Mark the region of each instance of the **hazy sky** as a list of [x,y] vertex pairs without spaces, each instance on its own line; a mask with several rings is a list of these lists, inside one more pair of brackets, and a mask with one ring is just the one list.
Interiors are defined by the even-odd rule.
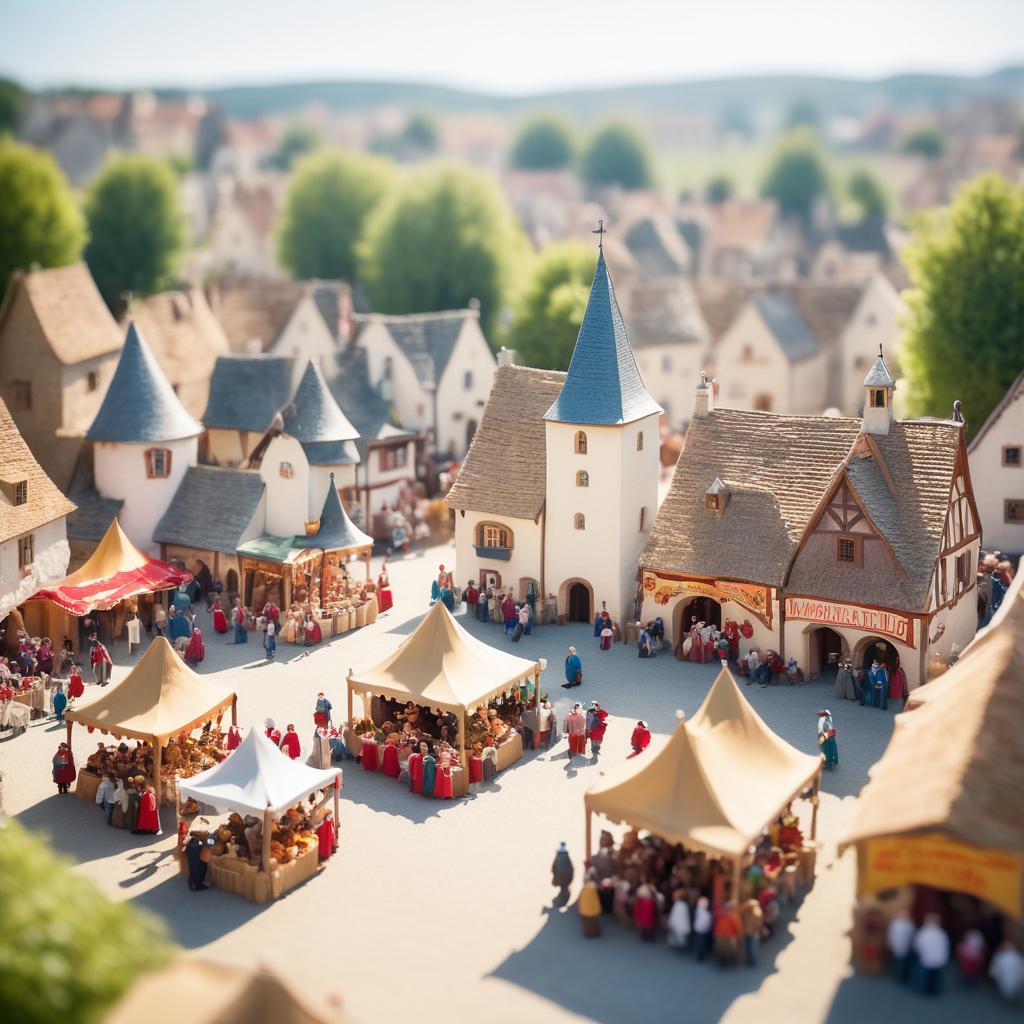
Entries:
[[0,5],[0,72],[34,86],[76,83],[109,86],[239,84],[320,79],[359,79],[424,81],[510,94],[565,88],[769,73],[807,73],[869,78],[912,70],[973,74],[1024,61],[1024,0],[615,0],[227,0],[176,0],[159,4],[140,0],[1,0]]

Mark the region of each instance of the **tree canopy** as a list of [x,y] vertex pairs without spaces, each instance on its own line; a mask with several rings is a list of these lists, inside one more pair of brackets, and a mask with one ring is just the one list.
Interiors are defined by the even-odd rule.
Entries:
[[720,174],[713,177],[708,183],[706,191],[708,201],[714,204],[722,203],[732,197],[734,190],[734,185],[732,180],[728,175]]
[[139,973],[160,966],[173,954],[161,925],[154,919],[135,910],[128,902],[113,903],[73,870],[72,862],[54,853],[44,840],[27,832],[16,820],[7,820],[0,834],[0,1004],[7,1020],[21,1024],[79,1024],[97,1019],[120,997]]
[[881,185],[871,172],[865,169],[858,169],[851,175],[847,184],[847,190],[850,197],[860,208],[862,219],[884,216],[887,210],[887,201],[885,193]]
[[290,170],[297,159],[319,148],[323,143],[321,136],[313,127],[302,122],[295,122],[288,125],[282,134],[274,151],[267,161],[268,165],[283,170]]
[[0,139],[0,295],[5,291],[11,273],[17,268],[28,269],[34,264],[46,268],[66,265],[75,262],[80,256],[85,237],[84,220],[62,171],[50,155],[13,141]]
[[817,130],[820,126],[820,112],[814,101],[806,97],[802,97],[793,102],[787,114],[786,126],[791,129],[805,126]]
[[979,177],[961,187],[950,207],[919,219],[904,257],[914,286],[908,297],[910,311],[901,359],[907,374],[912,413],[949,418],[955,400],[961,399],[972,437],[1024,367],[1024,192],[993,172]]
[[572,131],[567,121],[558,114],[538,114],[522,125],[514,142],[511,154],[512,165],[518,168],[530,170],[549,170],[565,168],[573,161],[574,149]]
[[510,345],[518,352],[520,361],[529,366],[548,369],[564,370],[568,368],[585,311],[597,261],[592,247],[578,240],[553,243],[543,250],[536,260],[528,283],[515,306],[510,335]]
[[283,266],[296,278],[353,279],[357,271],[355,245],[362,234],[367,217],[397,184],[398,172],[393,163],[384,158],[356,152],[324,149],[305,157],[298,162],[290,182],[278,230],[278,255]]
[[649,187],[653,181],[651,162],[646,142],[630,124],[616,121],[609,123],[597,132],[590,143],[584,156],[584,175],[588,182],[597,185],[619,184],[626,189],[637,189]]
[[360,275],[375,309],[387,313],[411,313],[463,308],[474,298],[480,302],[482,328],[490,338],[497,325],[497,317],[508,292],[522,242],[512,210],[487,174],[457,163],[440,162],[422,167],[369,217],[359,248]]
[[26,95],[23,89],[14,81],[0,78],[0,133],[7,132],[14,133],[18,128],[26,102]]
[[923,127],[908,133],[902,140],[900,146],[901,150],[906,153],[917,154],[933,159],[942,156],[945,150],[945,137],[938,127]]
[[185,244],[185,224],[179,204],[176,175],[168,162],[146,155],[134,154],[110,159],[90,189],[84,204],[90,237],[84,255],[101,295],[112,310],[116,310],[123,290],[143,295],[159,291],[172,285]]
[[433,153],[438,149],[440,142],[440,127],[436,117],[431,113],[424,111],[415,111],[409,117],[400,137],[400,142],[406,146],[424,153]]
[[799,215],[805,219],[809,218],[815,199],[829,193],[829,180],[825,162],[815,136],[809,129],[803,128],[790,133],[783,138],[776,150],[762,185],[762,196],[776,198],[783,213]]

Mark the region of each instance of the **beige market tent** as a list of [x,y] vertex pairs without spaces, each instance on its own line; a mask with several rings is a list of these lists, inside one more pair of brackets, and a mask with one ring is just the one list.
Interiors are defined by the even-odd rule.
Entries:
[[352,721],[353,693],[376,694],[438,708],[460,715],[459,740],[460,762],[466,770],[463,717],[467,710],[480,706],[521,680],[534,676],[535,700],[539,707],[540,689],[539,684],[540,662],[516,657],[477,640],[458,624],[439,600],[412,633],[393,654],[373,668],[348,675],[348,722]]
[[680,724],[668,742],[651,756],[643,755],[628,762],[588,789],[585,796],[587,815],[587,856],[591,848],[591,817],[594,812],[637,829],[646,829],[668,841],[732,859],[738,873],[742,857],[776,816],[807,787],[818,782],[823,758],[802,753],[772,732],[745,699],[728,669],[723,668],[694,719]]
[[261,1024],[270,1020],[277,1024],[344,1024],[349,1018],[330,1010],[317,1011],[307,1004],[276,976],[184,958],[179,958],[164,970],[142,976],[105,1017],[103,1024],[136,1024],[139,1020],[152,1024],[179,1024],[183,1016],[192,1024]]
[[[925,686],[917,710],[897,716],[893,735],[859,800],[856,818],[842,845],[857,844],[861,895],[913,881],[982,896],[1019,918],[1024,917],[1024,715],[1024,573],[1019,572],[991,624],[979,634],[945,676]],[[914,847],[913,863],[902,869],[903,851]],[[943,868],[943,863],[961,865],[954,874]],[[899,868],[905,877],[888,877]],[[977,890],[987,877],[988,889]]]
[[66,712],[67,736],[70,747],[72,728],[75,722],[102,730],[116,736],[124,736],[151,742],[154,754],[154,785],[158,806],[160,799],[160,750],[170,737],[192,730],[217,717],[230,707],[233,725],[237,722],[235,693],[213,685],[187,667],[164,637],[157,637],[130,673],[103,695],[83,706]]

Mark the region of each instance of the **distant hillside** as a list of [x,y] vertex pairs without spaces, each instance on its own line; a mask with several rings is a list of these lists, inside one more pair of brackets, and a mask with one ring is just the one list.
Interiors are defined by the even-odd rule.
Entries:
[[359,82],[317,82],[208,89],[203,95],[222,104],[228,115],[244,118],[295,112],[314,102],[335,110],[365,111],[385,106],[430,108],[443,113],[496,113],[512,117],[536,107],[556,108],[583,122],[615,109],[644,115],[683,111],[716,114],[729,107],[743,107],[752,112],[786,109],[795,99],[811,98],[825,117],[855,115],[880,107],[901,113],[946,109],[964,101],[981,97],[1024,101],[1024,67],[1015,67],[976,77],[912,74],[871,81],[819,77],[775,76],[684,82],[655,85],[569,91],[518,97],[504,97],[415,83]]

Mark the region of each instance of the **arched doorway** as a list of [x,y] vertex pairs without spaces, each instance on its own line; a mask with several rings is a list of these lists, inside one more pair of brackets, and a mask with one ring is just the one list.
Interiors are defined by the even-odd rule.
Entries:
[[228,595],[237,593],[238,589],[238,573],[233,569],[229,569],[226,575],[225,588]]
[[868,638],[863,649],[863,655],[860,661],[860,665],[866,672],[870,670],[872,663],[876,660],[885,667],[890,678],[896,667],[898,658],[898,653],[894,644],[890,641],[877,638]]
[[822,678],[823,682],[834,682],[840,658],[844,650],[848,650],[846,643],[840,634],[828,627],[822,627],[812,631],[808,638],[808,658],[807,675],[808,679]]
[[567,620],[570,621],[591,623],[592,619],[590,592],[588,586],[581,582],[573,582],[568,586],[567,613]]
[[681,601],[678,606],[674,620],[674,641],[677,645],[681,640],[684,634],[689,632],[694,615],[699,623],[700,621],[720,629],[722,625],[721,605],[711,597],[701,596],[692,599],[684,605]]

